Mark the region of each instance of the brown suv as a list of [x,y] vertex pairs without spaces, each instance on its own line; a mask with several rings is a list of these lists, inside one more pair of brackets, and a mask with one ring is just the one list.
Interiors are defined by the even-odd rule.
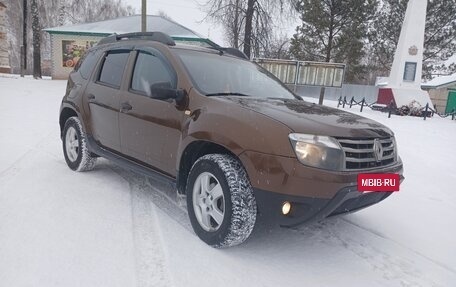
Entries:
[[240,51],[216,46],[208,48],[178,44],[166,34],[154,32],[110,36],[88,51],[70,76],[60,111],[60,124],[65,160],[70,168],[79,172],[92,169],[98,156],[102,156],[130,169],[171,182],[180,194],[186,196],[188,212],[194,231],[206,243],[215,247],[225,247],[240,244],[248,238],[259,215],[283,226],[290,226],[358,210],[376,203],[390,196],[390,192],[361,193],[357,189],[357,173],[394,173],[402,175],[402,163],[398,155],[392,131],[377,122],[335,109],[306,102],[286,88],[280,81],[262,68],[246,59]]

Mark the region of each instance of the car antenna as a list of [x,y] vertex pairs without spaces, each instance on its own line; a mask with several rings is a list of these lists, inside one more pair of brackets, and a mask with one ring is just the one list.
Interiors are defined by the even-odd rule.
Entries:
[[222,56],[224,53],[224,48],[223,48],[220,46],[214,43],[212,45],[211,43],[209,48],[212,49],[216,50],[218,51],[220,56]]

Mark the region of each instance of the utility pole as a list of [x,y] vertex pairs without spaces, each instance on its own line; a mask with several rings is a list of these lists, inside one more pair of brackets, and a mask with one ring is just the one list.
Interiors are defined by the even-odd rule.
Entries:
[[323,103],[325,92],[325,86],[321,86],[320,91],[319,101],[319,105],[323,105]]
[[27,68],[27,0],[23,0],[23,39],[22,44],[20,48],[21,58],[21,77],[23,77]]
[[142,0],[141,15],[141,32],[146,32],[147,30],[147,0]]

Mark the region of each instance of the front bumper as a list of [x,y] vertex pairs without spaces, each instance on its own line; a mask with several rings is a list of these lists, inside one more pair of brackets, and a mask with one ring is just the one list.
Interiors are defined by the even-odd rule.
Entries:
[[[267,221],[286,227],[292,227],[297,225],[319,221],[325,218],[337,215],[355,212],[372,205],[380,202],[390,196],[393,192],[379,192],[363,193],[358,191],[356,186],[349,186],[340,189],[332,199],[317,198],[285,195],[283,194],[270,192],[258,189],[254,189],[256,199],[259,212],[259,216]],[[282,204],[286,201],[290,202],[292,206],[290,213],[286,215],[281,214]],[[404,178],[401,174],[401,183]]]
[[346,187],[353,187],[357,185],[357,177],[359,173],[393,173],[403,175],[403,166],[400,160],[392,165],[369,170],[357,171],[346,171],[340,172],[324,170],[310,167],[304,165],[299,162],[296,157],[286,157],[246,151],[239,156],[248,174],[251,183],[254,189],[262,190],[285,195],[301,197],[329,199],[334,198],[339,191]]
[[[295,158],[285,157],[247,151],[239,156],[247,172],[254,190],[260,217],[275,222],[283,226],[292,226],[312,221],[317,221],[327,217],[345,213],[354,212],[379,202],[390,196],[392,192],[382,192],[362,193],[357,190],[357,177],[359,173],[392,173],[399,174],[403,182],[403,165],[401,160],[392,165],[370,170],[343,172],[328,171],[304,166]],[[281,214],[282,204],[286,201],[292,203],[291,213],[285,216]]]

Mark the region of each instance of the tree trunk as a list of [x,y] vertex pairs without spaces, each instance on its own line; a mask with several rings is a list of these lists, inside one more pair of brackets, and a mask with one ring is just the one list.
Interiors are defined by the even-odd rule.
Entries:
[[23,56],[22,60],[21,75],[24,74],[25,74],[25,70],[27,69],[27,0],[24,0],[23,3],[23,27],[23,37],[22,44],[24,52],[23,51],[22,58]]
[[32,28],[33,36],[33,75],[35,79],[42,77],[41,70],[41,31],[39,17],[39,13],[38,9],[37,0],[32,0],[31,3]]
[[235,3],[235,16],[234,20],[233,39],[233,44],[234,48],[239,49],[239,15],[240,11],[239,4],[239,0],[236,0]]
[[331,58],[332,51],[333,47],[334,33],[334,28],[335,30],[334,23],[334,7],[331,7],[331,14],[329,31],[327,48],[325,60],[325,62],[330,62]]
[[[333,7],[331,7],[331,15],[329,31],[327,49],[326,51],[325,62],[330,62],[331,60],[331,56],[333,47],[334,33],[334,20]],[[319,105],[323,105],[324,98],[325,94],[325,86],[322,86],[320,90],[319,103]]]
[[245,25],[244,46],[244,52],[247,56],[249,59],[251,55],[251,51],[252,31],[252,26],[254,10],[254,5],[256,1],[257,0],[248,0],[247,4],[246,19]]

